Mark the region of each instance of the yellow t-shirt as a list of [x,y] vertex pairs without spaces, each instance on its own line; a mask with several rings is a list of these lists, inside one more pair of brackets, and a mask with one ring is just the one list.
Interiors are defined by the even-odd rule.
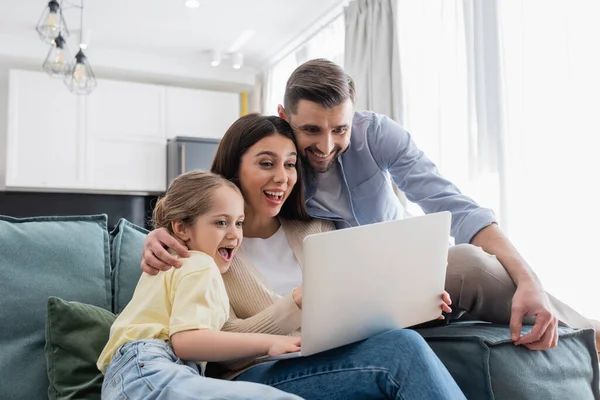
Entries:
[[142,273],[131,300],[112,325],[109,340],[97,362],[98,369],[104,373],[116,351],[124,344],[134,341],[148,339],[169,340],[171,335],[181,331],[200,329],[220,330],[229,317],[229,301],[219,269],[212,258],[204,253],[190,250],[190,258],[182,259],[183,264],[179,269],[175,268],[160,272],[154,276]]

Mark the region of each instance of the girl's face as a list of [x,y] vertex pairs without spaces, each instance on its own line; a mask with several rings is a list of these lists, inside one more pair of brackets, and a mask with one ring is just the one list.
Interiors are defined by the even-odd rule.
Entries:
[[187,237],[182,237],[189,249],[203,252],[213,257],[221,273],[226,272],[235,253],[241,244],[243,236],[242,225],[244,218],[244,200],[236,190],[226,186],[222,186],[215,190],[212,199],[213,206],[208,212],[198,217],[191,227],[184,228]]
[[258,215],[272,218],[278,215],[284,202],[288,197],[297,181],[296,163],[297,159],[297,150],[292,140],[275,132],[270,136],[263,138],[248,149],[241,159],[239,174],[240,187],[249,210]]

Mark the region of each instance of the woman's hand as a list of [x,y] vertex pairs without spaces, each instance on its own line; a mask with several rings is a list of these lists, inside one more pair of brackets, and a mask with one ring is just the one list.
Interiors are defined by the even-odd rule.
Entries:
[[164,271],[168,270],[173,266],[177,268],[181,267],[181,262],[167,251],[165,247],[173,250],[183,258],[189,257],[188,250],[180,240],[171,235],[167,229],[163,228],[159,228],[149,233],[144,243],[143,255],[141,263],[141,269],[145,272],[151,275],[156,275],[160,270]]
[[287,353],[295,352],[300,351],[301,338],[292,336],[284,336],[274,335],[272,343],[269,347],[268,354],[270,356],[275,356]]
[[[451,310],[450,306],[452,303],[450,296],[448,292],[444,290],[441,297],[443,302],[441,308],[443,312],[450,313],[452,312],[452,308]],[[445,316],[441,315],[437,318],[443,321],[444,317]]]
[[294,301],[300,310],[302,309],[302,286],[300,286],[295,289],[294,289],[292,293],[292,297]]

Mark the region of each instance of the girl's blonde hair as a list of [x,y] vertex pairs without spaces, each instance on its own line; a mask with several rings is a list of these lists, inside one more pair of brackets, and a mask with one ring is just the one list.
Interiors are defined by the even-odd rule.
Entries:
[[192,225],[199,216],[205,213],[212,207],[213,201],[212,201],[215,190],[223,186],[226,186],[231,188],[241,195],[241,192],[235,184],[216,174],[205,171],[192,171],[183,174],[174,179],[164,196],[158,200],[153,211],[152,224],[154,228],[165,228],[172,234],[172,223],[180,220],[187,225]]

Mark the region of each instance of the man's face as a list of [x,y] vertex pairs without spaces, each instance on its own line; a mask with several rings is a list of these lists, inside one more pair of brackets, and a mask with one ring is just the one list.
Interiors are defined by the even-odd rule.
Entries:
[[290,112],[286,115],[281,104],[278,109],[281,118],[287,119],[293,129],[298,145],[298,150],[304,162],[309,164],[316,172],[326,172],[335,161],[349,146],[352,122],[354,113],[352,100],[349,100],[332,108],[326,108],[316,103],[306,100],[300,100],[295,114]]

